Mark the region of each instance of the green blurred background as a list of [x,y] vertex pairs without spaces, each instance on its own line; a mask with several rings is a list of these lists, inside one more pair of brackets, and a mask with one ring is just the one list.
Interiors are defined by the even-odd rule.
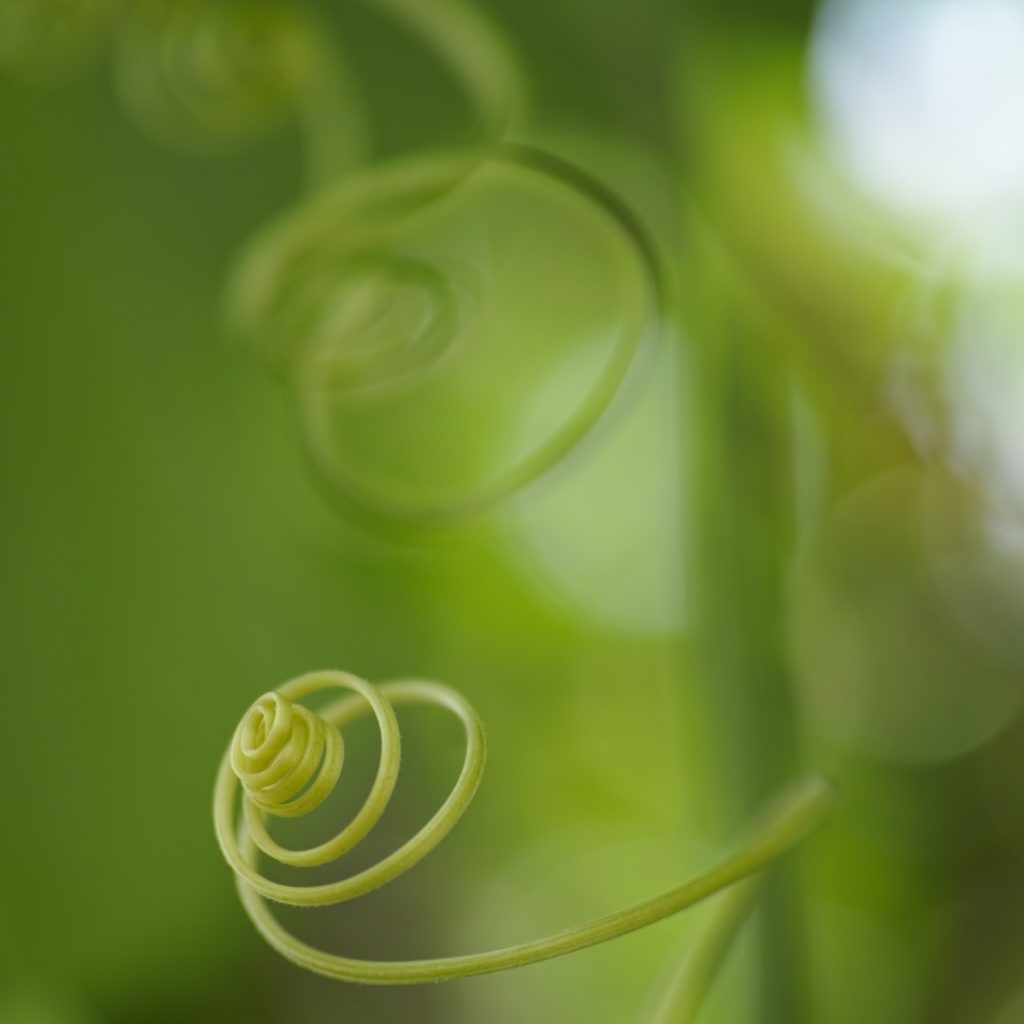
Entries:
[[[4,692],[0,739],[8,797],[0,830],[0,1022],[214,1022],[649,1021],[706,907],[587,952],[513,973],[425,988],[371,990],[324,981],[280,961],[250,929],[211,831],[214,770],[241,713],[261,692],[314,667],[442,679],[466,693],[488,725],[489,763],[481,794],[454,835],[415,871],[356,904],[286,917],[302,935],[350,956],[408,958],[489,948],[562,928],[652,894],[708,864],[766,796],[804,767],[828,771],[842,788],[830,822],[775,878],[706,1003],[708,1024],[1021,1024],[1024,1020],[1024,646],[1024,5],[1011,0],[670,3],[665,0],[492,0],[479,6],[518,59],[531,101],[508,135],[578,165],[627,205],[652,241],[656,261],[562,182],[523,183],[515,168],[445,209],[405,246],[419,259],[440,250],[497,309],[486,337],[461,339],[471,367],[422,409],[399,393],[378,425],[332,410],[331,454],[365,477],[385,463],[392,494],[483,481],[576,407],[623,330],[640,338],[625,379],[592,431],[534,483],[454,525],[396,524],[341,500],[306,448],[293,393],[225,324],[225,291],[253,232],[304,200],[300,133],[289,118],[232,146],[168,146],[114,85],[128,12],[97,2],[0,1],[0,374]],[[466,101],[442,63],[374,3],[320,5],[321,29],[342,42],[379,162],[463,144],[474,132]],[[395,846],[442,801],[462,759],[457,727],[426,710],[402,714],[405,769],[394,806],[352,868]],[[371,778],[375,738],[359,725],[351,733],[342,804]],[[66,35],[24,32],[49,20],[72,27]],[[641,308],[659,274],[661,304]]]

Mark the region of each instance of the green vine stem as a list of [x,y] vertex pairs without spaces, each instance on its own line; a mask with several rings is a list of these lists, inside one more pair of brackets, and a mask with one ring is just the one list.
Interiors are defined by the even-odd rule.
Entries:
[[[301,967],[341,981],[387,985],[436,982],[516,968],[568,954],[629,933],[670,916],[759,874],[798,844],[819,824],[834,798],[831,783],[818,777],[807,778],[786,789],[767,807],[743,843],[715,865],[678,886],[631,907],[544,938],[483,953],[399,962],[352,959],[319,950],[292,936],[271,913],[267,900],[306,907],[341,903],[372,892],[414,866],[441,842],[471,803],[486,760],[483,724],[469,703],[457,691],[433,682],[402,681],[376,686],[342,671],[321,671],[299,676],[258,700],[244,716],[221,763],[216,780],[213,805],[215,832],[224,856],[235,873],[242,904],[259,933],[281,954]],[[324,884],[300,886],[271,881],[259,869],[259,853],[291,866],[310,867],[335,860],[365,837],[383,814],[398,778],[400,739],[394,704],[432,704],[453,713],[465,728],[466,748],[462,770],[451,792],[427,824],[390,855],[350,877]],[[369,711],[375,716],[380,731],[380,759],[377,773],[363,807],[332,839],[305,850],[286,849],[269,836],[266,816],[296,817],[310,812],[324,800],[340,777],[344,751],[339,727]],[[353,693],[316,714],[297,701],[320,690],[343,689]],[[727,942],[713,943],[699,972],[705,975]],[[242,787],[242,817],[236,820],[236,795]]]
[[[785,649],[786,556],[792,549],[791,439],[788,414],[792,380],[779,327],[762,304],[712,226],[691,206],[686,219],[692,252],[678,274],[692,328],[686,378],[679,380],[684,408],[689,410],[688,436],[695,469],[693,532],[689,547],[695,554],[692,574],[698,665],[707,686],[713,734],[730,742],[720,746],[715,776],[722,788],[722,806],[739,821],[794,770],[800,759],[801,744]],[[759,907],[757,955],[764,993],[764,1024],[803,1024],[815,1018],[809,1003],[802,894],[783,871],[765,885]]]

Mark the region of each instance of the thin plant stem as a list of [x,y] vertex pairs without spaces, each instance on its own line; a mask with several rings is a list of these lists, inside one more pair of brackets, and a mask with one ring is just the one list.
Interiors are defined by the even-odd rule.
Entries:
[[350,71],[339,41],[316,21],[312,26],[309,46],[311,69],[296,101],[297,122],[304,142],[307,189],[314,192],[350,173],[368,160],[371,148],[371,135],[359,89]]
[[476,112],[479,136],[489,143],[500,139],[522,114],[526,101],[526,86],[517,59],[500,34],[474,5],[458,0],[362,0],[366,5],[388,14],[431,49],[457,80]]
[[[316,949],[293,936],[272,914],[266,900],[305,906],[326,906],[363,896],[413,867],[443,839],[468,807],[480,781],[485,755],[484,728],[475,711],[459,693],[437,683],[404,680],[377,687],[345,672],[322,671],[298,677],[258,701],[245,715],[221,764],[214,793],[214,827],[224,855],[235,872],[243,906],[260,934],[284,957],[309,970],[342,981],[386,985],[436,982],[512,969],[565,955],[619,937],[668,917],[758,874],[796,846],[818,825],[834,799],[830,782],[811,776],[784,790],[764,811],[744,842],[712,867],[677,886],[633,906],[543,938],[482,953],[398,962],[353,959]],[[260,849],[287,863],[308,866],[324,863],[357,844],[381,817],[394,787],[400,760],[400,740],[393,704],[424,703],[445,708],[461,720],[467,738],[463,767],[451,793],[428,823],[393,853],[348,879],[310,887],[287,885],[266,879],[257,868]],[[340,775],[341,757],[330,754],[330,731],[368,710],[376,717],[381,737],[380,764],[365,805],[333,839],[309,850],[283,850],[262,828],[265,814],[292,816],[294,802],[308,809],[325,799]],[[291,701],[320,689],[348,689],[356,694],[315,714]],[[234,819],[238,786],[244,790],[242,819]]]
[[655,1014],[653,1024],[694,1024],[716,977],[755,905],[760,886],[760,878],[756,877],[737,884],[717,897],[710,918],[686,952]]

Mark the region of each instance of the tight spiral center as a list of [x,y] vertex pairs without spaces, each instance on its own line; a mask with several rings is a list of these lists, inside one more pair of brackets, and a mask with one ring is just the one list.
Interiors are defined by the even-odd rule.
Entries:
[[235,732],[230,751],[231,766],[250,800],[264,812],[281,817],[295,817],[309,812],[321,803],[332,790],[340,774],[343,758],[343,741],[337,729],[303,705],[295,703],[278,693],[272,692],[260,697],[246,713]]

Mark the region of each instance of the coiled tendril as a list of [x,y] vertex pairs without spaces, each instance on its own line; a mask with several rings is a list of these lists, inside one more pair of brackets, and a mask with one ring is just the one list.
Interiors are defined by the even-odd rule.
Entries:
[[[306,149],[309,182],[319,187],[365,161],[369,147],[364,111],[338,41],[308,6],[271,0],[140,0],[124,15],[116,51],[116,79],[123,103],[143,129],[158,140],[179,148],[203,152],[222,149],[261,134],[289,117],[300,125]],[[521,108],[523,89],[515,63],[485,19],[459,0],[436,0],[425,6],[418,0],[363,0],[364,4],[397,21],[436,54],[464,89],[476,116],[477,129],[485,139],[495,139]]]
[[[361,0],[431,50],[459,85],[476,117],[467,145],[460,151],[409,157],[356,171],[370,152],[363,111],[335,37],[309,7],[270,0],[62,0],[75,11],[117,3],[115,77],[124,106],[150,135],[179,148],[202,151],[223,149],[289,119],[300,125],[311,192],[296,208],[260,234],[242,256],[230,302],[235,328],[291,386],[304,447],[319,478],[349,508],[391,521],[441,525],[484,513],[556,465],[590,430],[616,397],[642,339],[661,315],[661,293],[654,251],[636,220],[601,185],[559,160],[500,141],[524,109],[526,89],[515,58],[484,16],[463,0]],[[21,0],[43,25],[60,0]]]
[[[244,716],[220,765],[214,793],[214,826],[223,854],[234,871],[243,906],[260,934],[281,954],[298,965],[339,980],[375,984],[404,984],[440,981],[510,969],[573,952],[645,927],[754,876],[797,844],[817,825],[833,799],[830,784],[814,776],[785,791],[768,809],[742,846],[706,871],[669,890],[629,908],[548,937],[484,953],[402,962],[359,960],[319,950],[292,936],[271,913],[266,900],[301,906],[323,906],[343,902],[371,892],[413,867],[447,835],[471,802],[480,780],[486,755],[483,725],[470,704],[458,692],[434,682],[402,681],[376,686],[345,672],[323,671],[300,676],[257,701]],[[259,870],[259,853],[291,866],[308,867],[325,864],[353,848],[373,827],[386,808],[398,776],[401,740],[393,706],[406,703],[434,704],[453,713],[465,727],[466,749],[461,772],[449,795],[425,826],[390,855],[346,879],[303,887],[271,881]],[[374,782],[361,809],[332,839],[307,849],[291,851],[269,837],[266,816],[299,816],[319,805],[339,780],[342,762],[341,726],[369,710],[375,716],[380,732],[380,761]],[[295,701],[324,689],[348,690],[351,694],[316,714]],[[240,785],[242,789],[242,818],[236,822],[236,797]]]
[[115,78],[122,103],[143,130],[162,143],[188,151],[215,152],[258,137],[290,118],[300,125],[306,146],[310,181],[329,180],[362,158],[365,145],[362,110],[338,47],[306,6],[260,0],[142,0],[123,18],[115,54]]
[[66,78],[88,64],[99,51],[120,0],[0,0],[0,67],[28,80],[51,81]]
[[147,0],[135,9],[124,25],[118,53],[117,80],[122,100],[143,127],[153,135],[187,148],[218,148],[257,133],[281,118],[301,89],[307,72],[304,27],[296,15],[269,5],[205,3],[200,0]]
[[643,339],[658,326],[662,302],[656,255],[642,228],[609,192],[571,166],[523,146],[416,156],[343,179],[265,229],[243,253],[230,292],[230,315],[236,331],[291,388],[304,445],[321,480],[346,504],[394,520],[434,524],[460,520],[486,511],[554,466],[586,435],[618,395]]

